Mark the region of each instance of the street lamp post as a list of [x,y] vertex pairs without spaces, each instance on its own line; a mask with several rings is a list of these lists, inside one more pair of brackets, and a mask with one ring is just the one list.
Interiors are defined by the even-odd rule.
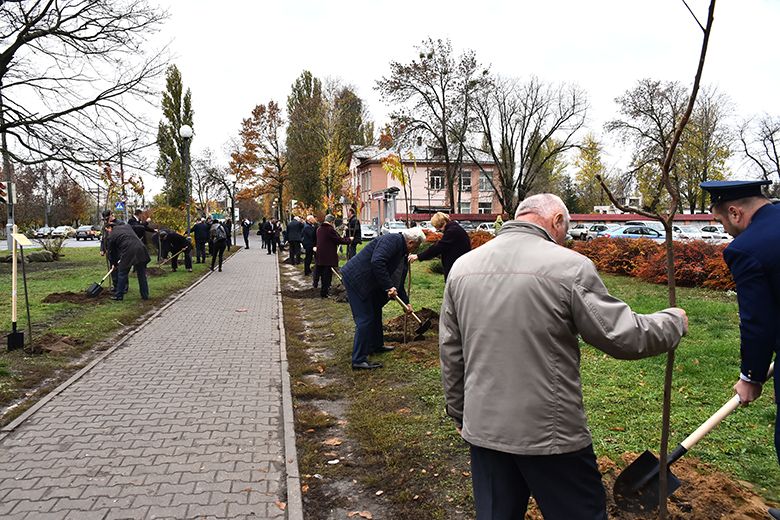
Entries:
[[182,153],[182,158],[187,188],[186,217],[186,233],[189,238],[191,225],[190,219],[191,193],[190,164],[190,143],[193,136],[193,130],[191,126],[185,124],[180,127],[179,134],[183,140]]

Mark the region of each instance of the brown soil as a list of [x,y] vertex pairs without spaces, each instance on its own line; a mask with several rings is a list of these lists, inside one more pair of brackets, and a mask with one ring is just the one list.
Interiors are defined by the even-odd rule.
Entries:
[[159,267],[148,267],[146,271],[147,276],[162,276],[166,274],[166,272],[163,268]]
[[[415,336],[415,330],[421,325],[410,315],[406,317],[402,315],[388,321],[384,326],[385,336],[386,341],[404,342],[404,324],[406,321],[406,341],[425,341],[425,335],[419,336]],[[431,319],[431,327],[426,334],[430,337],[431,331],[438,332],[438,322],[439,314],[428,308],[422,308],[414,312],[424,323],[427,319]]]
[[78,339],[67,336],[63,336],[53,333],[46,333],[39,337],[36,337],[33,346],[33,350],[37,352],[48,352],[58,354],[62,354],[70,351],[84,344],[83,340]]
[[[669,499],[668,511],[670,520],[711,520],[715,519],[728,520],[763,520],[768,518],[767,506],[759,496],[737,483],[727,475],[716,471],[694,458],[682,458],[674,464],[673,471],[683,484]],[[614,462],[606,457],[600,457],[598,461],[607,493],[609,519],[615,520],[656,520],[657,510],[639,514],[623,511],[615,504],[611,491],[616,477],[620,470]],[[535,505],[529,509],[526,520],[543,520]],[[628,453],[622,456],[623,462],[627,465],[639,455]]]
[[103,292],[96,297],[90,297],[84,292],[77,293],[69,291],[61,293],[52,293],[46,296],[42,301],[44,303],[63,303],[88,304],[107,300],[110,296],[111,292],[104,288]]

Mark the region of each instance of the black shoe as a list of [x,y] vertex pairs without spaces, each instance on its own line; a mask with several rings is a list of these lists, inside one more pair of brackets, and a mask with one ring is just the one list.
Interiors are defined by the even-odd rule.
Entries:
[[380,363],[368,361],[363,362],[355,364],[354,362],[352,365],[352,370],[368,370],[381,368],[384,366]]
[[780,520],[780,509],[772,508],[768,509],[769,516],[777,520]]
[[123,297],[114,295],[116,296],[112,296],[108,299],[110,299],[114,301],[123,301]]
[[384,353],[391,352],[395,350],[395,347],[393,347],[383,346],[385,345],[378,347],[374,350],[374,353]]
[[222,272],[222,268],[220,266],[218,269],[218,272]]

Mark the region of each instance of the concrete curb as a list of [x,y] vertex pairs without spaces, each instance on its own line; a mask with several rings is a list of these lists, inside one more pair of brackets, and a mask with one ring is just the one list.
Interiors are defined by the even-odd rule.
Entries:
[[[93,368],[104,360],[152,321],[157,318],[168,308],[214,273],[209,271],[173,297],[169,302],[164,305],[145,321],[130,331],[125,336],[79,371],[43,397],[14,420],[0,429],[0,444],[11,433],[55,397],[79,380]],[[230,260],[234,255],[231,256],[224,260],[223,264]]]
[[288,520],[303,520],[303,510],[300,477],[297,458],[296,437],[292,401],[291,386],[286,348],[286,335],[283,316],[283,305],[281,291],[281,275],[278,257],[275,257],[275,265],[277,280],[278,317],[279,321],[281,373],[282,385],[282,403],[285,452],[285,459],[287,506],[286,511]]

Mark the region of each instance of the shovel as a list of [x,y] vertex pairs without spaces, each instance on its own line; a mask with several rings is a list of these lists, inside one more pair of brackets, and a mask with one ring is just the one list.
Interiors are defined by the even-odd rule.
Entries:
[[[425,320],[424,322],[413,312],[410,313],[419,324],[418,328],[414,332],[416,336],[420,336],[430,329],[432,323],[430,318]],[[400,298],[396,293],[395,299],[405,310],[408,306]]]
[[94,298],[100,295],[103,290],[102,283],[110,276],[114,269],[113,265],[104,277],[97,283],[93,283],[87,288],[85,292],[88,297]]
[[[650,511],[659,505],[659,482],[660,462],[658,458],[649,451],[646,451],[623,470],[614,483],[613,492],[616,504],[622,509],[633,512]],[[668,456],[667,475],[668,488],[667,497],[672,495],[681,484],[679,480],[671,471],[669,467],[684,455],[725,418],[740,406],[740,400],[738,395],[734,395],[731,399],[677,446],[675,450]],[[768,377],[772,376],[774,372],[774,362],[769,366]]]

